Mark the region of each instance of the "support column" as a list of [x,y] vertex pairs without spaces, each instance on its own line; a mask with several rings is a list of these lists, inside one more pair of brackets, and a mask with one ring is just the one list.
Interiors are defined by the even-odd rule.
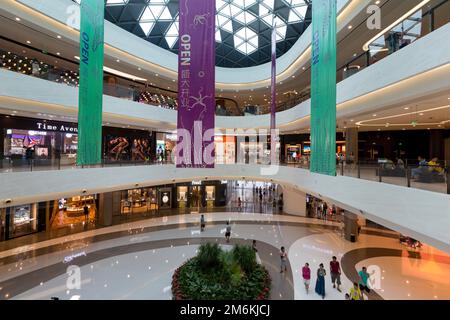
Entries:
[[347,163],[351,158],[350,155],[353,154],[353,161],[356,163],[358,160],[358,128],[354,127],[356,128],[349,128],[345,129],[346,149],[346,159]]
[[110,192],[104,193],[99,195],[98,218],[98,224],[101,226],[112,226],[112,220],[113,214],[120,213],[120,192]]
[[345,211],[344,214],[344,235],[346,240],[351,241],[354,235],[354,241],[357,242],[358,238],[358,216],[354,214],[347,211]]
[[306,202],[306,194],[299,191],[288,188],[283,188],[283,211],[288,214],[307,217]]

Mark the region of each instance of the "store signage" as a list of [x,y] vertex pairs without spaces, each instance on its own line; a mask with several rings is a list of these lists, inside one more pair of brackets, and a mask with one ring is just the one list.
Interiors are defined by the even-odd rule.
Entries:
[[192,185],[202,185],[202,181],[192,181]]
[[214,168],[214,162],[215,91],[215,0],[179,0],[179,25],[180,45],[178,59],[178,82],[179,102],[177,124],[177,145],[176,166],[180,168]]
[[312,3],[312,32],[311,85],[311,159],[310,171],[333,176],[336,176],[335,144],[336,146],[336,1],[324,0],[314,0]]
[[86,252],[83,251],[83,252],[78,253],[67,256],[63,259],[64,264],[65,263],[68,263],[75,259],[76,258],[83,256],[86,256]]
[[47,131],[52,131],[67,132],[76,133],[78,132],[78,128],[76,127],[68,126],[64,124],[54,124],[47,122],[46,123],[42,122],[37,122],[36,125],[37,129]]
[[102,109],[103,87],[104,42],[104,21],[105,1],[82,1],[80,9],[80,57],[78,123],[78,136],[77,165],[91,165],[100,163],[102,155]]

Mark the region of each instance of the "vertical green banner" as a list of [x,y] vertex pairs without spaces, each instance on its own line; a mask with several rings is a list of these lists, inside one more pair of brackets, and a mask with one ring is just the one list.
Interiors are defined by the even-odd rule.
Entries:
[[104,6],[105,4],[103,0],[81,0],[80,21],[80,51],[79,94],[78,127],[78,138],[77,165],[91,165],[101,163],[102,118],[103,73],[104,49]]
[[310,171],[329,175],[336,175],[336,0],[314,0],[312,3],[312,23],[313,27],[312,52],[311,86],[311,160]]

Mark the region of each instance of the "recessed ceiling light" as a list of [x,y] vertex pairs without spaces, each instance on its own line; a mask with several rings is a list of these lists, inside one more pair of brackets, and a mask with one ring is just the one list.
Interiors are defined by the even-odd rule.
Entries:
[[404,110],[408,110],[410,108],[408,107],[404,107]]
[[18,17],[16,17],[15,19],[16,21],[20,21],[22,20]]
[[402,128],[402,130],[407,130],[404,128]]
[[177,80],[174,79],[171,81],[175,82]]
[[156,77],[160,76],[158,75],[160,74],[155,74]]
[[57,35],[57,38],[59,39],[63,38],[59,35]]
[[380,0],[378,0],[374,3],[377,5],[380,4]]
[[138,67],[138,70],[141,71],[141,69],[142,68]]
[[120,63],[120,60],[118,59],[115,61],[118,63]]
[[430,128],[427,128],[427,130],[430,130]]
[[31,41],[27,40],[26,42],[27,44],[31,44]]
[[423,116],[425,114],[423,113],[419,113],[420,116]]
[[376,117],[378,115],[374,114],[373,113],[373,117]]
[[348,29],[352,29],[352,25],[350,25],[349,24]]
[[357,53],[355,53],[354,52],[353,57],[356,57],[357,55]]
[[60,52],[55,53],[59,56],[60,54]]
[[352,122],[354,122],[354,119],[349,120]]
[[381,131],[381,129],[376,129],[379,131]]

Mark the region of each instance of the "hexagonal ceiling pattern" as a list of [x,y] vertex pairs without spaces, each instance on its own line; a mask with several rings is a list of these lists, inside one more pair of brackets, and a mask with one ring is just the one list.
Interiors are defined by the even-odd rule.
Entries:
[[[311,0],[216,0],[216,65],[223,67],[246,67],[258,65],[270,61],[271,39],[271,32],[272,26],[276,26],[277,42],[277,56],[279,57],[290,49],[311,22]],[[165,49],[178,53],[178,26],[179,0],[106,0],[105,19],[138,36]]]

